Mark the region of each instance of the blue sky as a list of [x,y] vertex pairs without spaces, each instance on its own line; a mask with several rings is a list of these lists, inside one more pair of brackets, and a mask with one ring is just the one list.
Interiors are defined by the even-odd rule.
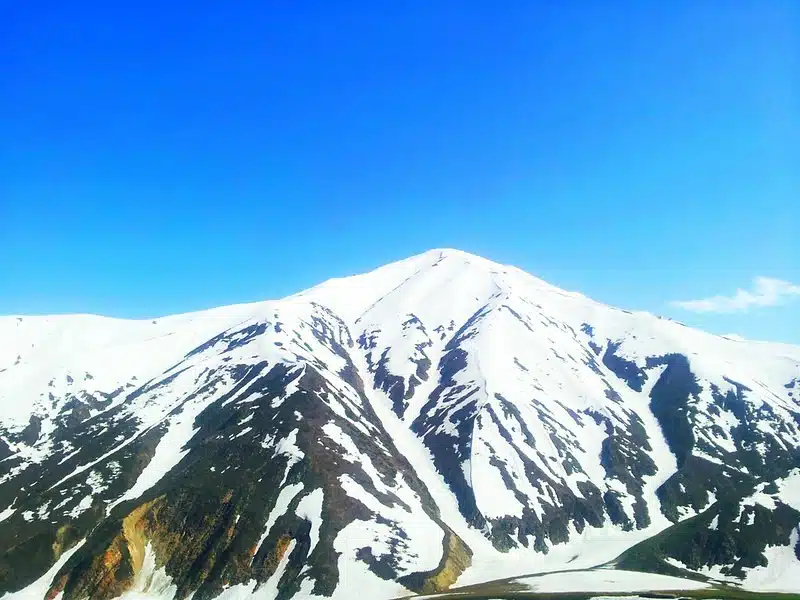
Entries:
[[[800,343],[800,240],[800,3],[787,1],[673,2],[372,2],[101,3],[73,2],[14,3],[0,23],[0,115],[0,313],[88,312],[135,318],[286,295],[330,277],[358,272],[435,247],[456,247],[521,267],[551,282],[618,306],[664,314],[712,331]],[[671,302],[736,296],[738,290],[756,290],[732,300],[679,306]]]

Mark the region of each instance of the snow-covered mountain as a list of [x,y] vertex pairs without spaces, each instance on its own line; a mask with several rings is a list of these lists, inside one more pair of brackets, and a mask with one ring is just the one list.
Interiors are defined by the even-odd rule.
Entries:
[[392,597],[509,576],[605,563],[675,575],[716,578],[758,589],[783,589],[800,579],[800,348],[714,336],[653,315],[616,309],[559,289],[521,271],[455,250],[434,250],[358,276],[332,280],[288,298],[144,321],[129,321],[90,316],[0,317],[0,593],[2,598],[229,598]]

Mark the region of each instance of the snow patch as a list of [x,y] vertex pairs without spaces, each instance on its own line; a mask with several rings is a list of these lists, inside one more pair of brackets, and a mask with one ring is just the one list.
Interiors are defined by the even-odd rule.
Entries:
[[40,600],[45,597],[52,582],[55,577],[73,554],[79,550],[85,543],[84,539],[62,554],[59,558],[48,571],[33,583],[19,591],[5,594],[1,600]]
[[269,534],[273,526],[279,517],[286,513],[291,502],[302,490],[304,486],[302,482],[288,485],[281,489],[273,507],[267,519],[261,536],[255,547],[259,549]]
[[709,584],[702,582],[663,575],[640,572],[604,569],[584,571],[568,571],[521,578],[517,578],[513,582],[525,584],[530,591],[539,593],[596,592],[634,592],[676,590],[689,590],[707,588]]
[[309,557],[314,550],[319,540],[319,533],[322,523],[322,515],[323,501],[324,497],[322,488],[317,488],[301,499],[295,511],[298,516],[310,522],[311,528],[309,535],[310,538]]

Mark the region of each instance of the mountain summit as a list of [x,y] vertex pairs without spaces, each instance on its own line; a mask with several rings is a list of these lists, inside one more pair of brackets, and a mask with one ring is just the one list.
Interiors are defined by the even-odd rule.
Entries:
[[88,316],[0,317],[0,593],[3,598],[324,598],[389,598],[538,572],[608,566],[766,590],[791,590],[799,579],[800,471],[800,347],[735,340],[698,331],[653,315],[620,310],[559,289],[520,270],[455,250],[433,250],[362,275],[330,280],[288,298],[141,321]]

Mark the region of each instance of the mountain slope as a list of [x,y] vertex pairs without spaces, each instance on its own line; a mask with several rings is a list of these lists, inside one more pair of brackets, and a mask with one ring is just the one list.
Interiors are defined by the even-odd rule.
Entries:
[[[159,597],[349,597],[368,588],[376,598],[562,567],[581,568],[607,561],[638,542],[648,543],[646,569],[717,567],[753,588],[762,584],[752,569],[797,568],[769,548],[796,544],[800,512],[758,493],[772,482],[791,481],[800,463],[800,348],[712,336],[651,315],[618,310],[552,286],[521,271],[454,250],[436,250],[361,275],[327,282],[284,300],[229,307],[149,321],[126,321],[87,316],[0,317],[0,593],[21,591],[22,597],[111,598],[133,592]],[[690,559],[664,540],[714,517],[720,530],[737,528],[739,512],[716,507],[749,503],[755,493],[775,516],[763,519],[764,535],[734,534],[694,543]],[[746,551],[721,551],[739,538],[752,540]]]

